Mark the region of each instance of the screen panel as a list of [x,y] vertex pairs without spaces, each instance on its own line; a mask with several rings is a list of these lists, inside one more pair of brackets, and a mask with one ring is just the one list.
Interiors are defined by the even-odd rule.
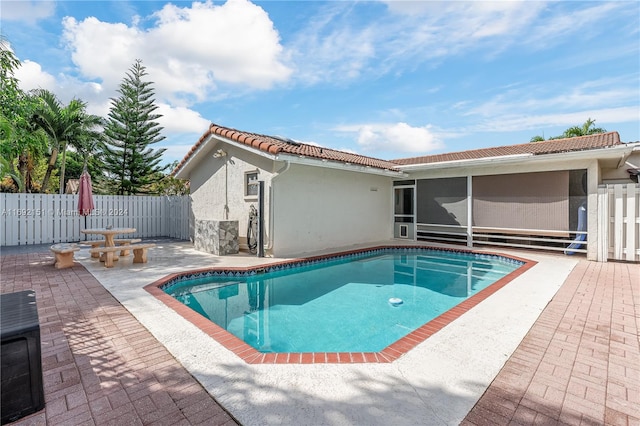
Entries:
[[565,231],[569,231],[569,171],[556,171],[550,172],[528,173],[485,176],[473,176],[473,225],[480,227]]
[[457,225],[466,226],[467,222],[467,177],[458,177],[456,178],[423,179],[417,181],[417,223],[447,225]]

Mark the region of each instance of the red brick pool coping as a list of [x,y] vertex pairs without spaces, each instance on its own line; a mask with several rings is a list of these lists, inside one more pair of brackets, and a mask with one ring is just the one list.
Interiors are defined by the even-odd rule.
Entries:
[[[330,363],[391,363],[402,356],[502,288],[507,284],[537,264],[535,261],[514,256],[497,253],[462,250],[424,246],[380,246],[375,247],[271,263],[267,265],[248,267],[239,267],[209,268],[185,271],[169,275],[144,287],[152,295],[227,349],[234,353],[248,364],[307,364]],[[280,265],[290,265],[385,249],[407,249],[411,248],[494,256],[520,261],[523,265],[486,288],[391,344],[379,352],[325,352],[303,353],[262,353],[205,317],[175,299],[163,291],[161,287],[177,278],[186,274],[195,274],[216,271],[247,272],[269,268]]]

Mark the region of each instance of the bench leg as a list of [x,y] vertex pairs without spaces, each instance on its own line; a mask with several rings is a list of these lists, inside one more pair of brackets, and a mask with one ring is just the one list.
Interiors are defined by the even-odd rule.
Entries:
[[55,253],[56,262],[55,263],[55,267],[58,269],[72,267],[74,263],[74,252],[70,252],[68,253]]
[[[101,253],[100,255],[99,253],[100,261],[101,262],[105,262],[106,260],[106,254],[108,253]],[[111,261],[118,261],[119,258],[117,254],[118,253],[110,252],[113,256],[112,257],[113,260]]]
[[105,254],[104,252],[105,259],[104,261],[105,267],[110,268],[114,266],[114,257],[117,259],[114,255],[114,252],[106,252]]
[[[91,257],[94,258],[101,258],[101,261],[105,261],[104,260],[101,256],[101,254],[96,252],[97,253],[91,253]],[[101,244],[95,244],[95,243],[90,245],[92,249],[101,247],[103,245]]]
[[130,254],[130,250],[121,250],[120,252],[120,256],[129,256]]
[[147,248],[139,248],[133,250],[134,254],[133,264],[134,263],[147,263]]

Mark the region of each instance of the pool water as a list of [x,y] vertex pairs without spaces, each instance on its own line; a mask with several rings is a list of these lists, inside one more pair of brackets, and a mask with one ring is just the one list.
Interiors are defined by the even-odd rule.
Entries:
[[231,273],[221,276],[184,280],[167,285],[162,289],[168,294],[199,313],[261,352],[377,352],[462,302],[520,267],[523,262],[492,255],[419,249],[389,249],[384,251],[325,260],[321,262],[285,268],[273,268],[264,273]]

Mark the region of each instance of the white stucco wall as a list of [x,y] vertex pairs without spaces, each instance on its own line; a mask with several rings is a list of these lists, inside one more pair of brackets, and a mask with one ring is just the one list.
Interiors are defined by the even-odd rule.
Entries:
[[[307,252],[391,239],[393,235],[393,200],[392,177],[310,165],[291,164],[288,168],[283,161],[278,161],[222,141],[206,145],[207,152],[200,153],[201,160],[190,172],[193,219],[208,220],[239,220],[241,250],[246,248],[246,232],[250,205],[257,206],[257,197],[244,197],[245,172],[259,170],[259,180],[265,181],[265,239],[267,254],[278,256],[297,256]],[[597,231],[597,186],[608,179],[628,180],[627,165],[619,166],[619,162],[610,160],[600,162],[596,159],[574,158],[564,156],[544,161],[531,157],[507,164],[502,161],[488,162],[470,167],[458,164],[418,171],[404,170],[409,174],[408,179],[488,175],[580,169],[588,169],[588,219],[589,243],[587,257],[595,260]],[[631,164],[640,164],[640,152],[636,152],[628,159]],[[213,153],[222,148],[228,156],[214,159]]]
[[273,252],[274,256],[296,256],[307,252],[357,244],[374,242],[392,238],[393,221],[392,212],[392,179],[389,177],[325,168],[292,164],[288,170],[273,180],[274,214],[274,231]]
[[[239,220],[240,244],[242,249],[246,242],[246,236],[248,217],[251,204],[257,208],[258,201],[257,197],[244,197],[244,186],[245,172],[259,170],[259,180],[265,181],[265,207],[269,202],[269,186],[273,174],[274,162],[269,159],[226,144],[220,143],[210,150],[198,166],[194,168],[190,175],[190,179],[193,217],[197,220]],[[227,157],[214,158],[213,153],[218,149],[222,149],[227,153]],[[267,208],[264,215],[268,215]]]

